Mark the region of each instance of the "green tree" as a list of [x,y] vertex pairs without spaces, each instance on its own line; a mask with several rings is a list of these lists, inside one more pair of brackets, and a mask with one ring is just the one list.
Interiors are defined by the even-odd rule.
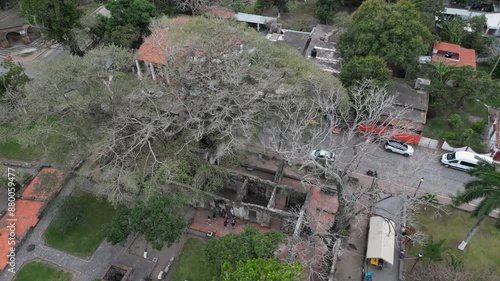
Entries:
[[166,241],[168,247],[178,239],[187,225],[186,221],[179,217],[179,208],[184,201],[180,198],[174,195],[154,197],[145,202],[139,200],[132,209],[121,210],[113,220],[111,225],[106,232],[107,240],[113,244],[124,243],[130,234],[140,234],[144,235],[147,242],[151,243],[153,248],[160,251]]
[[465,29],[467,25],[466,21],[460,17],[450,17],[446,18],[443,18],[440,23],[440,30],[439,34],[441,38],[441,40],[450,43],[454,44],[461,45],[463,40],[467,33]]
[[317,19],[319,19],[321,23],[327,23],[333,20],[336,8],[340,1],[338,0],[318,0],[316,3],[315,15]]
[[420,11],[420,15],[421,21],[430,31],[434,33],[436,29],[436,17],[441,17],[445,9],[444,2],[443,0],[410,0],[416,7]]
[[25,73],[23,68],[21,65],[10,60],[5,60],[0,64],[9,71],[0,76],[0,102],[6,102],[15,110],[18,106],[19,101],[24,95],[22,90],[23,85],[27,83],[30,79]]
[[486,24],[487,20],[483,14],[482,16],[471,17],[468,21],[468,25],[472,31],[466,34],[462,41],[462,46],[468,48],[476,50],[476,52],[481,53],[486,51],[486,45],[485,40],[483,36],[483,28]]
[[394,4],[388,4],[382,0],[368,0],[361,5],[357,11],[353,14],[352,25],[349,31],[342,34],[339,40],[339,48],[343,58],[349,60],[356,56],[380,56],[391,66],[396,66],[406,68],[410,65],[415,63],[418,56],[427,53],[429,44],[432,38],[431,34],[427,27],[420,22],[420,16],[414,5],[407,0],[401,0]]
[[256,258],[258,259],[251,259],[244,261],[238,261],[235,265],[228,262],[225,262],[222,266],[222,270],[220,280],[223,281],[246,281],[250,280],[255,281],[299,281],[304,280],[304,270],[300,263],[290,264],[283,263],[274,258],[268,259]]
[[375,56],[368,56],[364,57],[354,57],[345,65],[343,67],[339,77],[344,87],[350,87],[366,79],[373,80],[380,86],[385,86],[391,84],[392,80],[392,72],[387,66],[386,62],[382,58]]
[[[496,170],[495,165],[484,162],[480,162],[476,168],[469,171],[469,175],[476,177],[477,178],[464,183],[465,190],[459,191],[456,195],[452,197],[453,203],[456,206],[466,203],[468,203],[476,199],[482,199],[482,201],[477,205],[472,213],[473,217],[478,217],[476,224],[471,229],[463,241],[458,247],[460,250],[464,250],[467,244],[472,238],[488,215],[494,210],[500,207],[500,172]],[[497,220],[497,227],[500,227],[500,221]]]
[[231,234],[225,236],[219,239],[211,240],[206,244],[205,252],[207,259],[219,273],[223,264],[227,262],[235,266],[239,260],[245,262],[245,261],[258,258],[269,259],[274,257],[274,251],[278,249],[279,245],[285,237],[285,234],[274,231],[271,231],[264,234],[259,233],[258,229],[254,227],[245,227],[243,232],[237,235]]
[[138,48],[141,41],[141,34],[139,28],[131,25],[126,25],[124,26],[119,26],[114,29],[111,33],[111,41],[115,44],[122,47],[129,48]]
[[79,20],[82,15],[82,10],[78,9],[79,0],[66,0],[62,1],[44,0],[20,0],[20,6],[21,14],[30,24],[43,28],[42,30],[46,31],[48,38],[69,47],[72,54],[74,55],[83,56],[84,53],[79,46],[73,29],[79,26]]
[[145,36],[149,35],[149,24],[152,17],[156,15],[156,8],[152,3],[147,0],[109,0],[105,2],[106,8],[110,11],[111,17],[107,21],[106,27],[108,32],[112,33],[114,31],[119,27],[127,26],[131,26],[139,29],[141,36],[145,35]]

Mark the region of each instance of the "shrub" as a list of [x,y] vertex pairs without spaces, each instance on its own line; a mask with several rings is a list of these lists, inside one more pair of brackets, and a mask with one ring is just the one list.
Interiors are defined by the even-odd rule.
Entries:
[[486,125],[487,124],[483,121],[480,121],[472,123],[471,128],[473,131],[479,134],[482,134]]
[[444,134],[444,138],[447,140],[450,140],[455,141],[453,140],[458,140],[459,138],[458,134],[454,132],[447,132]]
[[463,126],[464,122],[463,117],[458,114],[450,114],[449,118],[448,119],[449,125],[453,128],[459,128],[462,124]]
[[469,140],[474,133],[474,130],[470,128],[467,129],[463,132],[461,133],[461,137],[460,135],[462,141],[466,141]]

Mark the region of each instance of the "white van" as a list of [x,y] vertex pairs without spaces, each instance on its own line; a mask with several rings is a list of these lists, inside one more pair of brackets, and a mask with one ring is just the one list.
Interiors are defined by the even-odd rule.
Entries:
[[441,162],[444,166],[466,171],[475,168],[479,161],[483,160],[484,161],[491,164],[493,163],[493,158],[485,156],[476,154],[471,152],[463,151],[455,151],[457,152],[443,154],[441,158]]

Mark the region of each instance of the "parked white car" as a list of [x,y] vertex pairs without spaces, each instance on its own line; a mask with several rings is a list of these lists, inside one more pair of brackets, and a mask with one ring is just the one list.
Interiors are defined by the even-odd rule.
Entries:
[[493,163],[493,159],[490,157],[469,152],[465,151],[458,151],[450,153],[444,153],[441,158],[441,162],[444,166],[461,170],[466,171],[475,168],[480,161],[484,161],[491,164]]
[[325,150],[313,150],[311,153],[311,155],[312,159],[317,160],[325,160],[329,162],[334,162],[335,160],[335,155],[333,152],[329,152]]
[[391,152],[400,154],[405,156],[406,157],[413,155],[414,151],[413,147],[404,143],[394,140],[390,140],[388,141],[387,141],[384,147],[387,152]]

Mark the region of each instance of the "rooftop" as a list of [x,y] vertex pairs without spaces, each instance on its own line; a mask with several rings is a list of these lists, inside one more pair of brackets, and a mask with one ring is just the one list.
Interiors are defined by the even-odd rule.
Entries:
[[0,29],[6,29],[14,27],[22,26],[24,24],[23,21],[18,15],[19,12],[17,7],[14,8],[6,10],[0,10]]
[[476,55],[475,50],[471,49],[464,48],[458,45],[444,42],[440,42],[436,41],[433,48],[432,59],[433,62],[441,61],[447,64],[455,66],[471,66],[476,70]]
[[31,182],[26,188],[21,195],[23,198],[27,198],[37,200],[44,201],[49,198],[56,193],[62,188],[60,179],[64,176],[62,173],[57,171],[53,168],[43,168],[38,174]]
[[238,21],[250,23],[261,24],[269,24],[275,22],[277,19],[273,17],[269,17],[252,14],[242,13],[237,13],[235,16]]
[[[306,58],[313,59],[316,64],[323,70],[327,72],[334,73],[339,73],[341,68],[341,60],[340,55],[336,48],[336,43],[333,39],[333,35],[338,30],[331,26],[318,24],[312,31],[310,44],[309,44],[305,54]],[[313,48],[317,50],[316,58],[311,58],[311,52]]]
[[0,220],[0,271],[6,268],[7,262],[7,255],[10,251],[10,247],[16,246],[8,244],[10,232],[7,227],[11,222],[15,223],[15,238],[16,244],[19,239],[25,235],[30,228],[36,226],[39,220],[40,211],[50,198],[62,188],[62,173],[52,168],[43,168],[35,177],[29,185],[25,189],[22,194],[22,198],[15,201],[15,212],[11,215],[8,211]]
[[[152,31],[152,34],[147,37],[144,42],[140,47],[136,55],[136,59],[153,63],[157,64],[161,64],[165,65],[167,62],[167,45],[167,36],[168,28],[157,28]],[[191,20],[191,18],[187,16],[181,16],[170,19],[173,23],[181,25],[185,24]]]

